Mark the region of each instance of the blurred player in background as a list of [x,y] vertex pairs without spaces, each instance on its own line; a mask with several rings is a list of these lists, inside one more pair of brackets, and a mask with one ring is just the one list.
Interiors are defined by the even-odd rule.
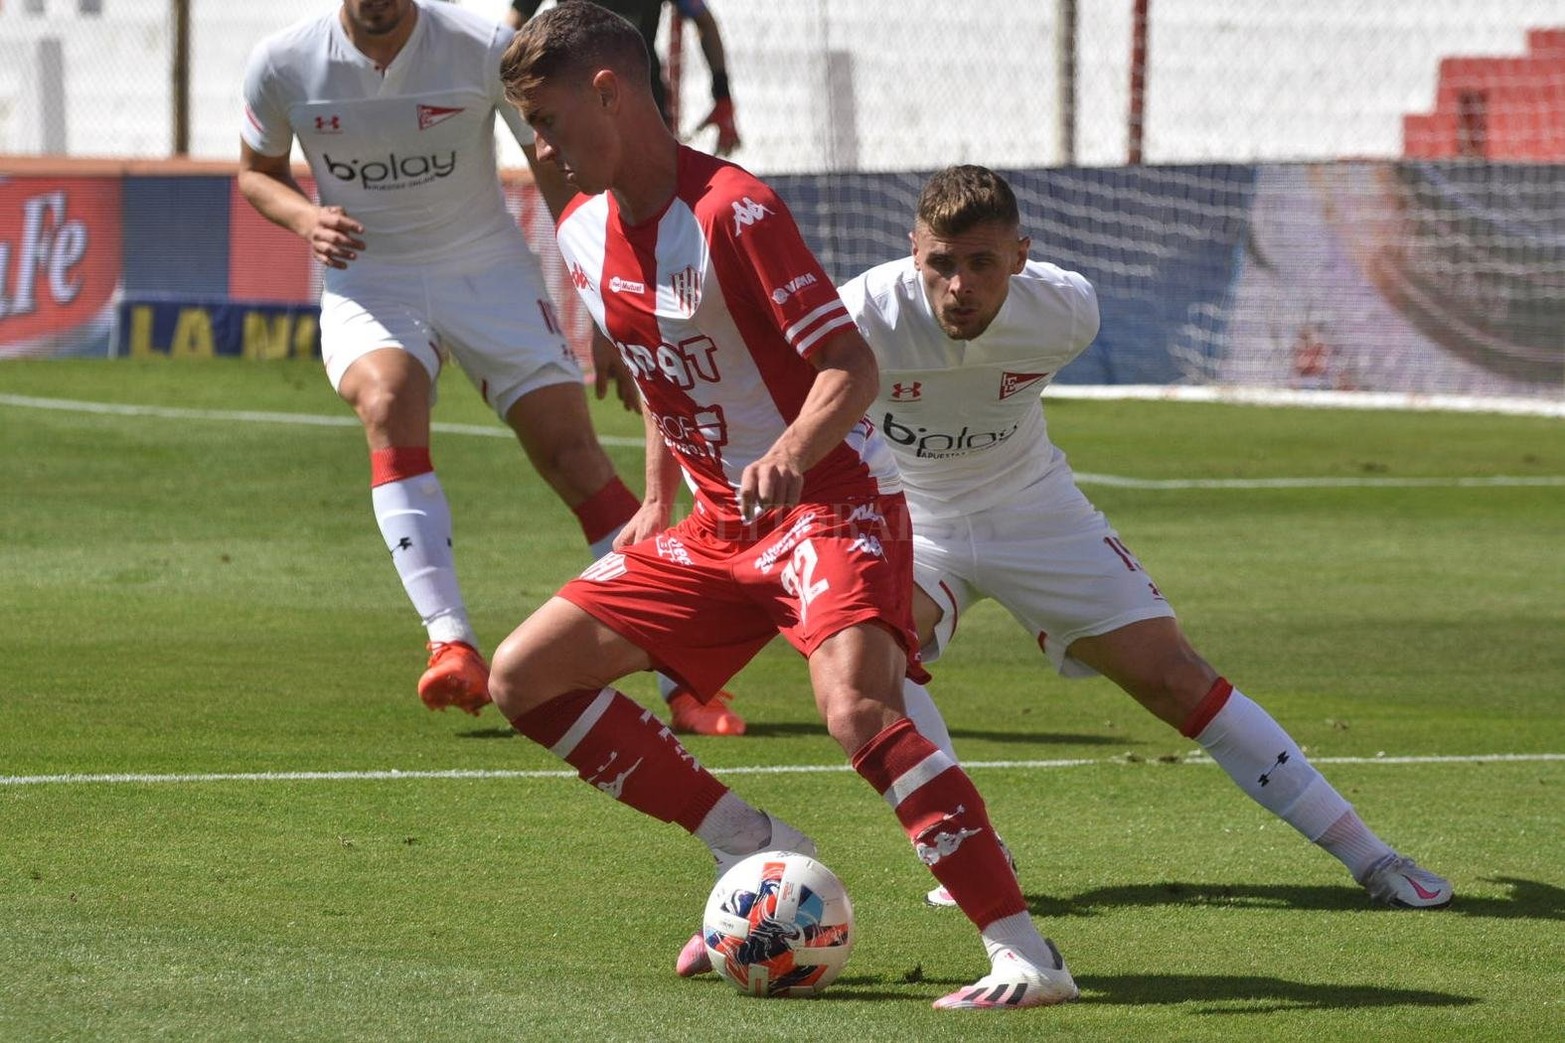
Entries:
[[[507,93],[536,131],[539,160],[555,164],[582,193],[562,214],[557,237],[581,298],[631,367],[642,393],[647,434],[647,485],[642,509],[615,541],[616,550],[564,587],[500,644],[491,680],[493,699],[519,731],[574,766],[585,780],[646,815],[678,824],[709,845],[720,873],[746,854],[779,846],[814,854],[808,838],[746,803],[702,767],[660,724],[610,685],[622,675],[656,666],[710,694],[780,632],[806,658],[819,713],[859,774],[886,798],[925,863],[981,931],[992,970],[976,983],[936,1002],[938,1007],[1035,1006],[1072,999],[1077,990],[1056,948],[1038,934],[972,781],[900,713],[901,678],[922,675],[911,627],[911,552],[905,507],[891,454],[864,414],[878,386],[874,358],[783,203],[764,183],[732,164],[680,145],[663,121],[649,88],[645,45],[634,25],[594,4],[567,1],[527,21],[501,66]],[[684,947],[675,970],[684,976],[711,968],[699,934]],[[671,529],[671,502],[682,471],[697,509]]]
[[[503,99],[498,64],[511,35],[505,27],[450,5],[403,0],[345,0],[338,10],[299,23],[256,46],[245,74],[239,187],[261,214],[306,239],[325,268],[321,328],[328,379],[362,421],[370,450],[373,510],[401,580],[428,633],[430,658],[417,690],[432,710],[454,706],[475,715],[488,700],[488,673],[458,585],[453,559],[451,511],[430,459],[430,419],[438,374],[448,351],[494,410],[514,431],[533,466],[575,514],[594,553],[601,554],[640,505],[599,444],[588,413],[580,369],[562,334],[535,258],[505,206],[496,168],[493,126],[498,111],[521,142],[546,203],[555,215],[575,192],[551,165],[535,165],[530,132]],[[600,398],[612,377],[627,408],[636,408],[635,390],[611,345],[594,342]],[[295,136],[309,161],[321,202],[316,205],[292,177],[289,154]]]
[[[1031,633],[1062,676],[1106,675],[1153,714],[1199,744],[1250,797],[1344,863],[1374,901],[1397,907],[1430,908],[1450,903],[1450,883],[1399,855],[1370,830],[1267,712],[1236,689],[1190,646],[1163,595],[1110,525],[1078,489],[1063,453],[1050,442],[1038,396],[1051,377],[1089,345],[1100,327],[1096,292],[1081,275],[1029,259],[1014,193],[1004,179],[983,167],[958,165],[931,176],[918,201],[910,256],[872,268],[844,286],[841,294],[881,365],[881,388],[871,414],[896,453],[915,527],[915,616],[926,663],[946,649],[963,611],[985,596],[997,600]],[[950,737],[926,690],[909,680],[903,692],[907,711],[931,740],[951,754]],[[939,888],[928,897],[933,904],[950,904]]]
[[[715,127],[717,132],[715,153],[724,156],[731,154],[741,143],[729,87],[725,48],[717,19],[704,0],[593,0],[601,5],[623,16],[640,30],[649,55],[651,87],[659,110],[677,135],[680,129],[674,124],[662,67],[656,47],[656,38],[664,6],[671,2],[682,17],[692,21],[697,29],[701,48],[710,73],[713,108],[696,129]],[[519,27],[538,10],[544,0],[513,0],[508,15],[512,27]]]

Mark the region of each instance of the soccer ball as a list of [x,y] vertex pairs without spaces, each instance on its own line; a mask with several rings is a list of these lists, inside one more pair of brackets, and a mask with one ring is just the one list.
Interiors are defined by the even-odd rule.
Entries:
[[741,992],[757,996],[816,996],[837,978],[848,958],[855,938],[852,905],[840,878],[819,862],[795,851],[766,851],[749,856],[727,870],[709,896],[703,916],[702,934],[714,969]]

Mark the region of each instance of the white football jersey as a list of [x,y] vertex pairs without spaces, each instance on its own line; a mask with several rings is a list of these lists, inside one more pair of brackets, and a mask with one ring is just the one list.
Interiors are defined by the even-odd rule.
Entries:
[[1075,488],[1063,453],[1050,442],[1038,395],[1056,373],[1088,346],[1100,328],[1096,291],[1082,275],[1030,259],[1021,273],[1011,278],[1007,299],[990,327],[974,341],[952,340],[938,324],[911,256],[870,269],[841,287],[842,298],[874,351],[880,367],[881,389],[869,414],[895,453],[913,519],[967,516],[1005,501],[1019,491],[1045,481],[1059,482],[1063,498]]
[[505,207],[496,164],[493,117],[499,111],[522,143],[531,143],[531,132],[504,99],[498,67],[512,34],[504,27],[449,3],[417,3],[417,23],[406,45],[383,71],[353,45],[339,21],[339,9],[299,23],[262,41],[252,52],[244,79],[243,140],[264,156],[286,155],[296,135],[311,168],[322,205],[338,205],[365,226],[366,258],[421,263],[472,253],[496,237],[523,238]]

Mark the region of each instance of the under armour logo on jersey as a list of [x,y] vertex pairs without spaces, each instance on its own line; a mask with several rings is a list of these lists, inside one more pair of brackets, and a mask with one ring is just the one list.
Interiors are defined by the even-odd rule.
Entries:
[[772,213],[770,209],[746,196],[741,200],[732,204],[735,220],[734,235],[741,235],[744,228],[759,221],[766,216]]
[[913,401],[921,399],[921,382],[915,381],[906,384],[899,382],[893,384],[891,391],[890,398],[894,401],[900,402]]
[[1015,373],[1007,371],[1002,373],[999,394],[999,398],[1003,400],[1034,385],[1049,376],[1049,372],[1037,373]]
[[315,116],[314,122],[316,133],[333,134],[341,132],[340,116],[334,114],[330,116]]

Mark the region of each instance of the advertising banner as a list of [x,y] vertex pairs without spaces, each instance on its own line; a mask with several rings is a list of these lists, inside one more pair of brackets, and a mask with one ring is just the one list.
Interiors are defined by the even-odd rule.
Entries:
[[113,302],[122,277],[121,214],[121,179],[99,177],[0,177],[0,357],[106,354],[113,317]]

